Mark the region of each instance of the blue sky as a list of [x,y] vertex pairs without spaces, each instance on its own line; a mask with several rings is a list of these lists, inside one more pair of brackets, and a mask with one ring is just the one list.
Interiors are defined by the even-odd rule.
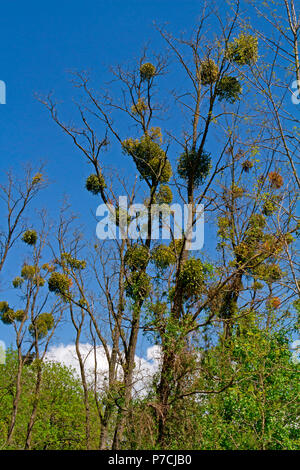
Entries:
[[[168,23],[171,30],[176,32],[187,30],[194,26],[200,11],[201,2],[194,0],[178,1],[162,0],[65,1],[54,0],[50,2],[26,1],[9,1],[1,5],[0,26],[0,80],[5,81],[7,89],[6,105],[0,105],[0,165],[1,177],[10,166],[16,173],[26,161],[38,166],[40,160],[47,162],[47,175],[53,184],[42,194],[40,202],[54,219],[64,194],[68,195],[72,210],[80,215],[87,224],[91,234],[95,229],[95,222],[90,214],[95,213],[97,202],[84,189],[84,183],[89,171],[81,156],[75,152],[72,144],[53,123],[45,109],[35,98],[35,93],[44,95],[52,90],[62,104],[63,113],[72,113],[71,103],[74,92],[69,82],[68,70],[90,70],[95,84],[101,84],[109,79],[108,67],[138,57],[143,46],[151,39],[150,48],[158,50],[162,47],[162,42],[153,25],[154,20],[161,24]],[[15,276],[15,268],[22,265],[24,253],[18,251],[8,259],[5,272],[10,279]],[[65,326],[58,335],[57,341],[70,342],[74,333]],[[14,338],[11,329],[1,325],[1,337],[8,344]],[[2,295],[8,284],[2,280]],[[124,168],[126,173],[126,160],[123,155]],[[115,155],[116,162],[121,156]],[[9,297],[15,295],[10,291]]]
[[53,91],[61,103],[66,114],[74,92],[69,82],[68,70],[89,70],[94,80],[94,85],[101,84],[109,79],[108,68],[111,64],[125,63],[133,57],[138,57],[142,47],[151,39],[153,49],[162,47],[161,39],[153,26],[154,19],[161,24],[168,22],[173,31],[188,29],[194,25],[200,10],[199,6],[201,2],[195,0],[181,1],[157,0],[101,1],[56,1],[50,2],[30,2],[10,1],[1,6],[0,29],[0,55],[1,59],[0,80],[6,81],[7,91],[7,104],[0,107],[0,171],[6,170],[8,166],[17,167],[27,160],[37,164],[40,160],[46,161],[49,176],[55,185],[51,187],[51,197],[45,196],[48,205],[57,208],[57,198],[61,198],[63,192],[70,195],[73,207],[81,208],[92,202],[90,196],[73,189],[76,182],[84,184],[84,177],[89,173],[78,154],[74,156],[74,149],[71,143],[50,120],[46,111],[34,97],[35,93],[43,95]]
[[[153,25],[154,20],[161,25],[168,22],[168,29],[177,34],[182,31],[190,31],[196,24],[203,2],[199,0],[145,0],[77,1],[55,0],[50,2],[30,1],[23,2],[10,0],[1,5],[0,24],[0,80],[5,81],[7,88],[7,105],[0,105],[0,164],[1,180],[4,172],[10,166],[16,171],[29,160],[35,166],[41,160],[46,162],[48,176],[52,183],[41,197],[40,204],[47,208],[54,219],[64,195],[68,195],[72,210],[80,215],[82,220],[86,223],[89,235],[94,235],[96,224],[92,216],[98,203],[84,188],[85,180],[90,171],[81,155],[75,151],[72,143],[51,120],[45,109],[35,98],[35,92],[43,96],[52,90],[61,103],[62,115],[71,116],[73,111],[72,100],[74,93],[67,71],[74,70],[90,70],[94,88],[110,79],[108,66],[126,63],[134,58],[138,58],[143,47],[150,40],[150,48],[157,51],[164,50],[165,46]],[[123,154],[111,152],[108,156],[109,162],[128,173],[132,170]],[[7,264],[7,275],[15,276],[14,267],[23,263],[22,253],[18,252],[19,259],[10,257]],[[9,343],[12,338],[9,328],[1,326],[0,338]],[[57,341],[70,341],[74,333],[64,328]],[[181,78],[173,73],[170,85],[180,85]],[[217,144],[212,139],[211,148]]]

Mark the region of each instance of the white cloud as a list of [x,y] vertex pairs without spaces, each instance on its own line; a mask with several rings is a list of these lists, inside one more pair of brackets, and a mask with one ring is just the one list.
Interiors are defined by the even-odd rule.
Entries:
[[[153,376],[159,367],[160,355],[160,346],[156,345],[148,348],[146,354],[146,359],[135,355],[134,390],[136,394],[142,394],[146,392],[147,387],[151,381]],[[58,362],[67,366],[75,369],[76,373],[80,376],[80,369],[79,362],[77,357],[75,345],[71,344],[65,345],[61,344],[57,346],[52,346],[47,354],[46,360],[51,361]],[[96,349],[97,375],[97,378],[99,389],[103,389],[108,376],[108,363],[106,357],[104,348],[99,345]],[[93,379],[95,368],[95,357],[93,345],[86,343],[81,343],[79,348],[84,362],[85,371],[88,378]],[[122,374],[121,367],[119,367],[119,373]]]

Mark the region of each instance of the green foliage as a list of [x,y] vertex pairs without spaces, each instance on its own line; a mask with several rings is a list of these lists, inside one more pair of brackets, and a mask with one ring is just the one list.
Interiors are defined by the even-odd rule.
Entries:
[[[58,363],[49,362],[42,364],[42,382],[38,405],[36,421],[33,428],[32,443],[32,450],[86,450],[85,425],[85,416],[82,398],[82,384],[76,372],[71,368]],[[36,370],[35,361],[22,369],[22,382],[23,386],[20,401],[15,433],[10,449],[19,450],[24,449],[28,424],[32,410],[36,377]],[[8,430],[8,425],[12,408],[14,386],[17,372],[17,354],[7,349],[5,364],[1,365],[0,384],[2,403],[0,410],[0,447],[6,449],[5,442]],[[90,393],[91,433],[91,442],[93,449],[97,449],[99,441],[99,427],[96,406]]]
[[99,194],[106,186],[106,184],[104,178],[100,173],[99,175],[93,174],[87,178],[86,183],[86,189],[90,192],[95,195]]
[[249,172],[252,167],[253,169],[253,163],[252,161],[247,159],[248,160],[246,160],[242,163],[242,167],[245,172],[247,173]]
[[150,294],[151,288],[150,277],[146,273],[142,272],[132,272],[127,278],[125,283],[125,287],[126,295],[131,298],[136,302],[144,299]]
[[157,268],[160,269],[165,269],[176,262],[176,257],[173,249],[171,246],[167,246],[162,244],[156,247],[152,250],[151,256],[152,260]]
[[270,200],[266,200],[263,206],[263,211],[262,211],[265,216],[270,216],[276,209],[276,205],[273,200],[268,199]]
[[15,310],[14,316],[15,320],[21,322],[24,318],[24,317],[26,314],[24,310],[20,309],[16,311]]
[[25,231],[22,237],[22,240],[27,244],[31,246],[36,244],[37,240],[37,234],[35,230],[29,230]]
[[39,340],[47,336],[48,332],[54,327],[54,318],[52,314],[50,313],[42,313],[36,318],[34,322],[30,324],[28,329],[30,334],[34,337],[36,333]]
[[32,180],[32,184],[34,185],[38,185],[37,184],[42,182],[43,180],[43,175],[40,173],[36,173],[33,178]]
[[201,77],[201,84],[205,86],[210,85],[216,82],[218,77],[219,71],[219,69],[216,63],[212,59],[208,59],[204,61],[202,61],[200,69]]
[[8,325],[13,323],[15,321],[22,321],[25,315],[25,311],[23,310],[19,310],[15,311],[9,307],[9,305],[6,301],[2,301],[1,303],[0,301],[0,310],[1,318],[0,318],[3,323]]
[[147,265],[150,257],[149,250],[146,246],[137,243],[128,248],[126,252],[124,259],[126,265],[133,271],[140,269],[144,269]]
[[229,60],[239,65],[251,65],[257,62],[258,56],[258,40],[255,36],[245,33],[241,33],[238,38],[235,38],[233,42],[229,44],[227,54]]
[[224,75],[216,87],[216,94],[221,102],[223,99],[233,105],[236,101],[240,99],[241,91],[242,93],[242,88],[238,79],[232,76],[226,75]]
[[140,115],[144,115],[148,108],[147,104],[144,99],[145,98],[139,98],[137,102],[131,107],[131,111],[133,115],[137,115],[136,114]]
[[14,278],[12,282],[14,288],[18,288],[21,287],[24,281],[24,278],[23,278],[19,276],[18,276]]
[[72,284],[72,282],[70,278],[65,274],[57,272],[53,272],[50,277],[48,281],[48,285],[49,291],[59,294],[63,297],[70,295],[69,291]]
[[268,192],[262,194],[262,203],[263,201],[262,211],[263,215],[268,216],[272,215],[277,209],[279,204],[281,200],[281,198],[279,195],[271,194]]
[[228,217],[219,217],[218,220],[218,234],[222,239],[226,240],[230,240],[232,236],[232,233],[230,221]]
[[231,189],[232,195],[234,198],[238,198],[243,197],[245,191],[244,188],[237,186],[239,185],[233,184],[230,189]]
[[14,322],[15,318],[15,312],[10,308],[8,303],[5,301],[1,301],[0,304],[1,321],[5,324],[11,324]]
[[152,64],[149,62],[142,64],[140,68],[140,74],[141,80],[145,81],[146,80],[148,81],[152,79],[155,75],[156,71],[156,67]]
[[9,304],[5,301],[1,301],[0,304],[0,311],[1,313],[6,312],[9,308]]
[[[166,437],[164,449],[217,450],[299,450],[298,402],[299,384],[299,364],[293,364],[288,342],[288,335],[284,330],[274,331],[259,328],[255,322],[249,322],[247,328],[236,329],[229,343],[212,346],[208,350],[199,348],[198,356],[193,356],[186,350],[182,359],[174,367],[179,375],[186,370],[186,380],[180,384],[185,389],[186,396],[176,400],[182,390],[175,387],[169,407],[169,418],[166,424]],[[127,434],[129,448],[155,449],[156,437],[155,415],[149,409],[149,401],[154,402],[153,396],[149,395],[145,400],[135,400],[129,425],[131,432]],[[177,323],[171,321],[167,333],[168,337],[180,338],[180,328]],[[217,392],[205,394],[204,390]],[[178,359],[180,354],[176,348]],[[194,371],[189,375],[189,369]]]
[[25,264],[22,269],[21,272],[21,276],[26,280],[32,280],[36,275],[38,271],[38,268],[35,266]]
[[156,141],[151,136],[144,134],[140,140],[129,138],[122,142],[124,152],[132,157],[141,176],[143,178],[152,180],[153,184],[161,183],[165,183],[169,181],[172,175],[172,171],[170,163],[164,151]]
[[64,262],[70,267],[73,269],[80,270],[82,270],[86,268],[86,261],[84,260],[79,260],[73,257],[72,256],[70,253],[62,253],[61,256],[62,260],[62,264],[64,264]]
[[[236,382],[222,396],[216,397],[215,404],[218,410],[218,421],[222,428],[224,434],[219,441],[222,448],[232,448],[233,441],[237,438],[238,448],[245,449],[286,449],[297,448],[297,436],[299,432],[296,423],[297,418],[296,405],[292,398],[297,392],[296,378],[298,366],[292,366],[287,337],[284,331],[271,333],[265,330],[261,330],[254,325],[243,330],[243,334],[236,335],[233,340],[231,348],[231,356],[235,369],[239,371]],[[239,376],[245,378],[241,382],[237,381]]]
[[262,264],[256,268],[255,272],[260,279],[264,280],[269,283],[271,283],[279,280],[283,277],[283,273],[279,265],[275,263],[264,263],[266,264]]
[[161,185],[157,194],[156,198],[156,202],[159,204],[171,204],[172,202],[173,196],[171,188],[167,185]]
[[197,150],[189,150],[191,151],[186,151],[179,157],[178,166],[178,172],[179,176],[187,182],[193,177],[194,185],[197,187],[202,184],[208,175],[210,171],[211,167],[211,159],[210,154],[204,152],[199,156]]
[[170,246],[163,245],[159,245],[152,250],[151,256],[152,260],[157,268],[160,269],[165,269],[172,264],[176,263],[176,257],[173,248]]
[[203,288],[203,284],[205,275],[202,262],[198,259],[192,258],[185,263],[179,275],[178,281],[179,287],[183,290],[185,298],[189,298],[201,293],[201,291]]

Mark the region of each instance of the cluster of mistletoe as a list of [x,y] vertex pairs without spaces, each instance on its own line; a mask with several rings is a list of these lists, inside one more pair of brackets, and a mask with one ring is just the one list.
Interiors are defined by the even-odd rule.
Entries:
[[48,281],[48,287],[49,291],[61,296],[64,300],[71,296],[70,295],[70,289],[72,285],[72,281],[66,274],[55,271],[51,275]]
[[145,271],[149,261],[150,257],[149,249],[142,244],[136,243],[128,248],[125,254],[124,261],[126,266],[130,271],[126,278],[125,287],[126,295],[132,299],[137,302],[146,298],[150,294],[151,286],[150,277]]
[[11,324],[15,321],[21,322],[24,318],[25,314],[25,310],[13,310],[6,301],[1,301],[0,303],[0,307],[1,321],[5,324]]
[[156,72],[156,68],[152,63],[148,62],[147,63],[143,63],[140,68],[140,76],[142,81],[150,81],[155,76]]
[[151,182],[153,186],[161,183],[167,183],[170,179],[172,175],[172,170],[171,165],[167,157],[166,153],[161,147],[155,134],[148,133],[143,135],[140,139],[135,139],[129,138],[124,141],[122,145],[125,153],[131,156],[140,174],[141,178]]
[[42,313],[37,316],[37,318],[30,324],[28,329],[31,336],[35,337],[36,334],[39,340],[47,336],[49,332],[53,329],[54,325],[54,319],[53,314],[49,313]]
[[92,174],[87,178],[86,183],[86,189],[94,195],[98,195],[106,186],[106,184],[103,176],[100,172],[97,176],[97,174]]
[[21,271],[21,276],[17,276],[12,282],[15,289],[21,287],[24,281],[28,281],[35,285],[39,285],[41,288],[45,283],[45,279],[41,276],[39,267],[35,265],[32,265],[24,264]]
[[29,230],[25,231],[22,237],[22,239],[26,244],[31,245],[35,245],[37,241],[37,234],[35,230]]
[[[211,86],[216,83],[215,93],[220,101],[224,100],[232,104],[237,101],[240,97],[242,90],[239,80],[235,76],[226,74],[220,77],[220,71],[218,66],[213,59],[207,58],[201,62],[201,65],[199,71],[199,77],[203,86]],[[227,45],[226,58],[230,63],[236,64],[239,66],[250,66],[256,63],[258,59],[258,41],[257,37],[246,33],[242,33]]]
[[207,177],[210,171],[211,167],[211,158],[209,153],[204,152],[199,153],[196,149],[191,149],[190,151],[186,150],[179,158],[177,171],[180,177],[187,182],[192,179],[195,187],[197,187],[202,184]]

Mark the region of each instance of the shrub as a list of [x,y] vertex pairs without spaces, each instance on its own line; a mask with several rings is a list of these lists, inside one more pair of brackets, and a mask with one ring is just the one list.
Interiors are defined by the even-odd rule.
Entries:
[[281,301],[279,297],[271,297],[268,302],[269,307],[273,309],[276,309],[280,307],[281,303]]
[[260,214],[252,214],[249,220],[249,224],[251,228],[264,228],[266,225],[266,220],[264,216]]
[[12,309],[8,309],[2,313],[1,320],[4,324],[12,324],[15,319],[15,313]]
[[269,173],[269,180],[273,188],[278,189],[283,185],[283,179],[281,175],[276,171],[273,171]]
[[32,180],[32,184],[35,185],[42,181],[43,180],[42,175],[41,173],[37,173],[33,178]]
[[15,311],[14,316],[16,320],[21,322],[24,318],[25,314],[25,311],[20,309],[20,310]]
[[48,335],[48,331],[50,331],[54,326],[54,319],[52,314],[48,313],[43,313],[38,316],[34,322],[30,324],[29,329],[30,334],[34,337],[37,332],[38,339],[41,339]]
[[6,312],[9,308],[9,304],[5,301],[1,301],[0,304],[0,312],[2,313]]
[[158,182],[164,183],[169,181],[172,175],[172,171],[170,163],[164,151],[156,141],[151,137],[145,134],[140,139],[127,139],[122,143],[124,152],[132,157],[142,178],[150,178],[154,184]]
[[231,186],[231,188],[232,194],[234,198],[239,198],[243,196],[244,194],[244,188],[238,186],[234,184],[234,185]]
[[93,174],[89,176],[86,181],[86,189],[93,194],[96,195],[100,193],[102,189],[104,189],[106,186],[105,181],[102,175],[100,173],[99,176],[95,174]]
[[148,107],[146,103],[143,98],[139,98],[137,103],[131,107],[131,111],[133,115],[137,114],[142,115],[147,111]]
[[146,273],[142,272],[132,272],[130,276],[126,279],[125,286],[126,295],[131,298],[135,301],[142,300],[149,295],[151,289],[150,278]]
[[255,273],[260,279],[266,281],[264,282],[271,283],[277,281],[281,279],[283,275],[282,271],[278,265],[274,263],[268,264],[264,263],[262,264],[261,264],[255,268]]
[[28,230],[26,231],[25,231],[22,237],[22,239],[26,244],[31,245],[31,246],[36,244],[37,240],[37,234],[35,230]]
[[206,86],[212,84],[216,82],[218,77],[219,69],[215,62],[211,59],[207,59],[201,63],[200,71],[201,75],[201,81],[202,85]]
[[38,268],[34,266],[25,264],[22,269],[21,272],[22,279],[23,278],[27,280],[32,280],[35,276],[37,274]]
[[169,246],[172,250],[174,253],[176,257],[180,254],[183,247],[184,239],[182,238],[178,239],[175,239],[170,242]]
[[236,102],[240,97],[241,91],[242,93],[242,88],[238,79],[232,76],[226,75],[224,75],[216,87],[216,93],[218,97],[219,101],[225,100],[226,101],[232,104]]
[[49,264],[50,263],[46,263],[42,265],[42,269],[49,272],[53,272],[55,269],[55,267],[54,266]]
[[265,216],[270,216],[276,209],[276,205],[273,200],[269,199],[264,202],[263,209],[262,211]]
[[155,265],[158,269],[165,269],[170,265],[175,263],[176,261],[176,257],[173,249],[169,246],[163,245],[159,245],[152,250],[152,259]]
[[69,290],[72,284],[72,282],[70,278],[64,274],[57,272],[53,272],[50,277],[48,281],[48,285],[49,291],[65,296],[69,293]]
[[204,276],[204,272],[202,263],[200,259],[190,258],[184,265],[179,275],[178,281],[180,287],[183,291],[185,298],[189,298],[194,296],[200,293],[203,286]]
[[253,166],[253,162],[249,160],[245,160],[242,164],[242,167],[245,172],[248,173]]
[[10,310],[9,304],[5,301],[1,301],[0,304],[1,321],[5,324],[11,324],[14,320],[14,312],[11,308]]
[[143,269],[146,267],[150,257],[148,248],[143,245],[137,243],[128,248],[126,252],[124,260],[126,265],[132,270]]
[[71,256],[71,254],[67,253],[62,253],[61,257],[63,261],[64,261],[68,264],[67,265],[74,269],[81,270],[86,268],[86,261],[77,259]]
[[256,290],[260,290],[263,289],[263,285],[262,283],[258,281],[254,281],[252,285],[252,289]]
[[244,65],[250,65],[256,63],[258,58],[258,39],[254,36],[249,34],[241,33],[238,38],[235,38],[233,42],[229,44],[227,53],[229,60],[243,66]]
[[277,281],[281,279],[283,275],[283,273],[279,265],[278,265],[274,263],[266,265],[265,281],[266,280],[270,282],[274,282]]
[[191,178],[194,178],[194,183],[196,187],[202,184],[208,175],[211,168],[211,158],[208,153],[204,152],[199,156],[197,150],[192,150],[190,151],[186,151],[179,157],[178,168],[178,173],[183,180],[187,181]]
[[15,312],[10,308],[8,303],[5,301],[1,301],[0,304],[1,321],[5,324],[12,324],[15,318]]
[[148,81],[155,76],[156,71],[156,67],[152,64],[149,62],[142,64],[140,68],[140,76],[143,81],[148,80]]
[[40,286],[38,287],[43,287],[45,284],[45,279],[40,276],[37,276],[34,280],[34,284]]
[[218,235],[225,240],[229,240],[231,235],[231,226],[230,219],[227,217],[219,217],[218,220]]
[[14,278],[12,282],[14,288],[19,288],[23,284],[24,280],[22,277],[18,276]]
[[172,191],[170,187],[166,185],[161,185],[158,192],[156,199],[156,201],[160,204],[171,204],[172,202],[173,196]]

